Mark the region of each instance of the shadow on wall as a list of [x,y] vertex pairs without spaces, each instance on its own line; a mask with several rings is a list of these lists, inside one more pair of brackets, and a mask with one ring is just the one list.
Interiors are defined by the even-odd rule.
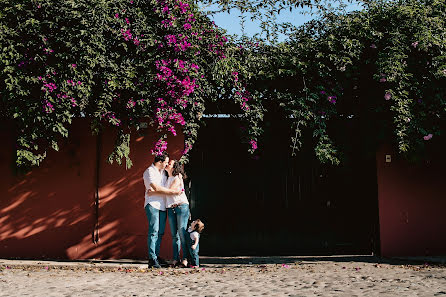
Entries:
[[[69,139],[62,144],[59,152],[50,151],[43,164],[24,175],[15,176],[11,168],[14,161],[14,137],[11,133],[12,129],[1,129],[0,136],[8,141],[0,151],[0,169],[3,174],[0,183],[0,257],[7,258],[98,259],[117,259],[122,258],[145,259],[147,254],[147,219],[143,208],[144,198],[144,185],[142,179],[143,172],[151,164],[153,157],[150,153],[150,148],[157,139],[155,134],[145,130],[146,135],[133,135],[131,146],[131,156],[134,166],[128,170],[116,164],[110,165],[106,161],[115,140],[114,133],[111,129],[104,132],[102,136],[99,165],[99,185],[97,181],[97,137],[91,135],[88,122],[79,120],[73,123]],[[170,148],[179,148],[171,151],[172,155],[178,157],[184,142],[181,136],[170,140]],[[162,256],[169,257],[171,240],[167,225],[161,252]],[[97,214],[95,205],[97,185],[99,196],[99,208]],[[98,235],[99,242],[93,243],[94,235]]]

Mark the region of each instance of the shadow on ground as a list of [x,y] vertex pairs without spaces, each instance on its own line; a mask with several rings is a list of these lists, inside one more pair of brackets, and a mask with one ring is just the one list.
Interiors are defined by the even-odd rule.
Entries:
[[396,265],[418,265],[427,263],[430,264],[442,264],[446,263],[446,257],[418,257],[396,258],[386,258],[369,255],[351,256],[342,256],[281,256],[259,257],[201,257],[199,262],[203,265],[209,265],[213,266],[224,265],[245,265],[268,264],[292,264],[297,262],[301,262],[304,264],[317,264],[321,262],[331,262],[340,263],[355,262],[383,264]]

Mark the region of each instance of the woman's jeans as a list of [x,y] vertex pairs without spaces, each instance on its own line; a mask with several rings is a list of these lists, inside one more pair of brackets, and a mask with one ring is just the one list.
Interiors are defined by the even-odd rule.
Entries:
[[164,233],[166,221],[166,211],[162,211],[153,207],[149,204],[146,204],[145,210],[149,224],[148,235],[148,239],[147,241],[148,245],[148,249],[149,259],[155,260],[159,257],[160,248],[162,237]]
[[168,208],[167,211],[170,228],[172,236],[173,259],[179,261],[180,249],[180,242],[183,252],[183,259],[189,259],[189,249],[187,240],[186,236],[189,236],[187,229],[187,225],[189,217],[189,204],[182,204],[174,208]]

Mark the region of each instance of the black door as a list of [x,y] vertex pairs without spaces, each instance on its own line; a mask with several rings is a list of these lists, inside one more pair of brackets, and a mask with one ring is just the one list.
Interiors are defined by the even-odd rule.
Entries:
[[340,254],[371,254],[377,245],[377,195],[375,157],[371,156],[365,157],[352,151],[349,157],[339,166],[322,166],[311,156],[315,154],[304,150],[295,157],[291,157],[291,151],[286,123],[275,121],[266,122],[264,137],[257,155],[252,155],[247,152],[247,145],[240,142],[240,124],[233,119],[207,119],[207,125],[200,130],[199,139],[195,146],[187,170],[190,177],[189,198],[191,202],[192,218],[201,218],[206,226],[200,242],[200,254],[212,256],[253,255],[317,255]]

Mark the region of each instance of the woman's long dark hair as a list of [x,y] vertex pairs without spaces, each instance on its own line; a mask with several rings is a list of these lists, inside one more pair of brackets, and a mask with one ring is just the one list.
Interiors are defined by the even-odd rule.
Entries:
[[183,179],[186,179],[187,177],[184,171],[184,166],[181,164],[176,160],[175,159],[172,172],[172,176],[176,176],[180,174],[182,175]]

